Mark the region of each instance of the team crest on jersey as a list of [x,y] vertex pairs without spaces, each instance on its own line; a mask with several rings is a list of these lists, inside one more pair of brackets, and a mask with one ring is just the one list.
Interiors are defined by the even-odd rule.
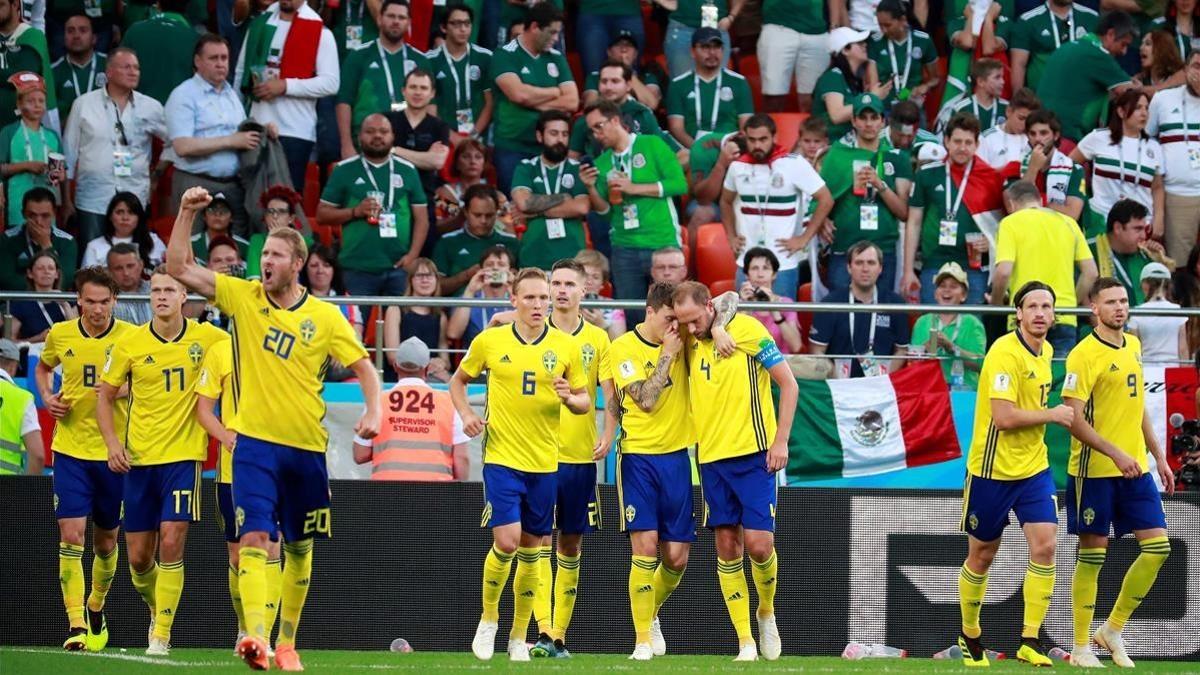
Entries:
[[628,505],[625,510],[624,516],[625,516],[627,522],[631,522],[635,519],[636,515],[636,508],[632,505]]
[[771,186],[774,188],[781,188],[783,185],[783,176],[780,174],[773,174],[771,177]]
[[558,77],[559,73],[557,66],[555,63],[552,62],[547,64],[547,73],[552,77]]
[[1086,525],[1091,525],[1095,519],[1095,514],[1094,509],[1089,507],[1083,511],[1082,516],[1084,521]]
[[545,351],[542,357],[542,364],[547,373],[553,374],[558,362],[556,354],[552,351]]
[[733,97],[733,93],[731,88],[727,86],[723,86],[720,91],[720,97],[721,101],[727,102],[732,101]]
[[646,166],[646,160],[644,154],[638,153],[633,156],[632,163],[633,167],[638,169],[642,168]]
[[564,189],[572,189],[575,184],[575,177],[570,174],[566,174],[562,176],[561,182]]
[[856,441],[865,446],[872,447],[880,444],[886,436],[891,424],[886,421],[881,413],[875,410],[869,410],[856,418],[856,427],[851,431],[851,435]]
[[479,65],[471,65],[468,69],[468,78],[472,81],[478,81],[481,76],[481,71]]
[[194,366],[198,366],[203,358],[203,348],[197,343],[193,343],[188,350],[188,356]]
[[303,321],[302,321],[299,327],[302,339],[306,343],[310,342],[314,337],[317,329],[315,323],[310,319],[307,318]]
[[589,370],[596,354],[595,348],[589,344],[585,344],[582,349],[582,360],[584,369]]

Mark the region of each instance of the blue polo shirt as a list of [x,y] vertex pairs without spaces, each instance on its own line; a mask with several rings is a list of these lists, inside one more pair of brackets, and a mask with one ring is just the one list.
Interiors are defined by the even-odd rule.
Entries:
[[[826,353],[831,355],[868,354],[872,320],[875,325],[874,343],[870,353],[891,356],[897,347],[906,347],[910,339],[910,326],[908,316],[905,312],[887,313],[861,312],[857,313],[819,312],[815,315],[809,337],[812,342],[826,345]],[[821,302],[827,303],[848,303],[850,296],[850,289],[839,289],[830,292]],[[878,293],[878,304],[904,304],[904,300],[890,290],[880,289]],[[861,377],[865,376],[858,359],[852,359],[851,377]],[[851,315],[855,321],[852,341],[850,325]]]
[[[245,110],[236,89],[224,81],[220,90],[196,74],[172,90],[165,106],[165,115],[169,140],[184,138],[209,138],[227,136],[236,132],[240,123],[245,120]],[[178,157],[174,163],[177,168],[190,173],[202,174],[219,178],[236,177],[239,166],[238,153],[234,150],[222,150],[209,155],[194,157]]]

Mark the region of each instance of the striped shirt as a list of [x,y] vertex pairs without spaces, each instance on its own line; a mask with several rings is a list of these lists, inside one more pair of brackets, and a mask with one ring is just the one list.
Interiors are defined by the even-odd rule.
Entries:
[[1082,155],[1092,163],[1090,208],[1102,217],[1106,217],[1113,204],[1122,199],[1131,199],[1140,203],[1152,212],[1153,206],[1151,186],[1155,177],[1161,172],[1163,157],[1162,149],[1157,140],[1149,139],[1124,137],[1120,144],[1113,144],[1110,131],[1105,127],[1093,131],[1083,138],[1077,146]]
[[[738,234],[746,238],[746,249],[760,246],[772,250],[779,259],[782,269],[792,269],[798,266],[802,253],[792,254],[777,244],[776,240],[789,238],[798,233],[803,226],[805,195],[811,196],[826,184],[806,159],[799,155],[786,155],[765,163],[752,163],[739,159],[731,163],[725,177],[724,189],[736,193],[734,212]],[[738,255],[738,265],[742,265],[742,255]]]
[[[1162,146],[1164,186],[1168,193],[1181,196],[1200,196],[1200,98],[1187,92],[1187,85],[1161,91],[1151,100],[1146,131],[1151,137],[1155,137]],[[1195,166],[1188,153],[1196,158]]]

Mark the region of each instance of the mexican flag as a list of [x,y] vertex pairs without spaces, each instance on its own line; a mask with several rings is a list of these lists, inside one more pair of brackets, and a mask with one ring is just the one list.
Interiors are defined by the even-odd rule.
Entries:
[[[971,170],[962,200],[962,206],[967,209],[979,230],[986,236],[994,250],[999,223],[1004,216],[1003,192],[1004,186],[1004,179],[1002,174],[977,156],[971,164]],[[949,161],[950,177],[955,186],[961,184],[964,168]]]
[[949,391],[939,364],[931,361],[915,363],[887,376],[819,381],[801,380],[798,404],[789,443],[789,461],[786,472],[789,482],[876,474],[945,461],[961,456],[952,416]]

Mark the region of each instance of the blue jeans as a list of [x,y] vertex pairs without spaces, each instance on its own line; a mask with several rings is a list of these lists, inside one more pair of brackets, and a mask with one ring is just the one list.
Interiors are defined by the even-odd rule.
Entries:
[[[850,275],[847,265],[847,255],[843,254],[831,254],[828,264],[828,285],[830,290],[846,288],[850,287]],[[895,279],[897,260],[895,253],[885,253],[883,257],[883,270],[877,282],[877,287],[891,289],[895,286]]]
[[1046,339],[1053,347],[1055,358],[1065,358],[1077,343],[1077,327],[1060,323],[1056,323],[1047,334]]
[[[610,264],[615,299],[644,300],[652,280],[650,272],[653,250],[613,246]],[[633,327],[644,319],[644,310],[625,310],[627,327]]]
[[[667,66],[670,78],[674,78],[693,69],[694,65],[691,48],[691,42],[692,36],[696,29],[685,25],[675,20],[669,20],[663,49],[667,62]],[[728,32],[722,31],[722,36],[724,44],[722,66],[727,66],[731,53],[731,44]]]
[[294,189],[303,195],[307,165],[311,156],[315,142],[293,137],[280,136],[279,139],[285,154]]
[[[984,304],[984,294],[987,289],[988,273],[982,270],[968,269],[966,271],[968,278],[969,287],[965,304]],[[920,293],[920,304],[936,304],[934,279],[937,273],[937,269],[927,265],[920,273],[921,288]]]
[[[343,269],[343,278],[347,292],[353,296],[375,297],[380,296],[401,296],[407,291],[407,272],[402,269],[394,269],[378,273],[366,272],[348,269]],[[360,309],[364,322],[368,320],[372,307],[368,305],[361,305]]]
[[577,17],[577,40],[575,47],[579,54],[584,76],[598,70],[607,57],[607,50],[612,39],[622,30],[631,32],[637,43],[639,55],[643,52],[645,40],[644,26],[641,14],[631,15],[605,15],[581,13]]
[[[799,267],[779,271],[772,285],[772,291],[777,295],[792,299],[796,299],[799,283]],[[741,286],[748,279],[743,271],[740,267],[736,272],[735,291],[740,291]]]
[[518,165],[526,159],[534,157],[537,153],[528,153],[496,147],[493,152],[493,160],[497,177],[497,186],[505,195],[509,193],[513,176]]
[[592,247],[610,259],[612,255],[611,240],[611,224],[607,216],[598,215],[593,211],[589,211],[586,219],[586,223],[591,239]]

